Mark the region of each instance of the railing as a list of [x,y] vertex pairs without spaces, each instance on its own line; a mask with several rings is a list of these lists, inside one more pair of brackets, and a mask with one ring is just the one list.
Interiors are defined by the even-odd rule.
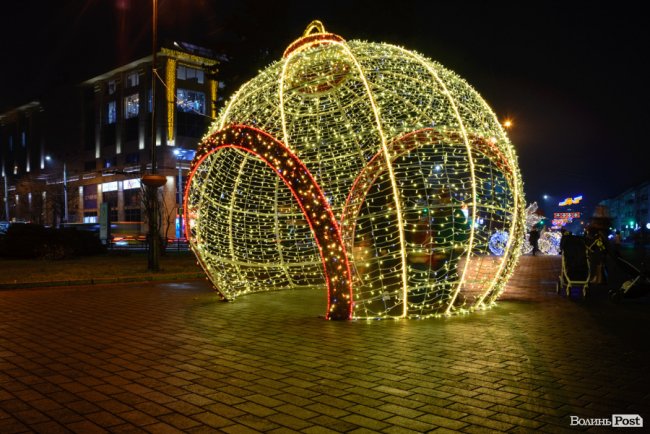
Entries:
[[[123,250],[126,251],[146,251],[148,248],[148,244],[146,236],[125,236],[123,237],[114,237],[109,244],[109,249],[117,251]],[[169,252],[182,251],[189,251],[189,244],[185,238],[168,238],[163,244],[165,251]]]

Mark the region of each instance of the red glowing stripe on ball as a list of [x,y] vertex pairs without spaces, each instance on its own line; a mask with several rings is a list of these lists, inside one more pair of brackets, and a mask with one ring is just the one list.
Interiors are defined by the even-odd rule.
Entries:
[[[290,190],[306,218],[317,244],[324,270],[328,292],[327,319],[351,319],[353,302],[352,297],[352,283],[350,266],[339,226],[322,190],[305,165],[285,144],[266,133],[255,128],[241,125],[234,125],[214,133],[203,141],[188,178],[184,201],[186,223],[189,222],[188,201],[190,188],[194,174],[206,158],[222,149],[228,148],[237,149],[257,156],[276,173]],[[308,211],[305,206],[305,201],[311,201],[312,210]],[[188,240],[192,239],[188,224],[186,228],[186,236]],[[326,223],[319,222],[324,212]],[[300,192],[296,190],[296,186],[301,188]],[[341,262],[345,267],[340,267]],[[314,210],[314,200],[316,205]]]

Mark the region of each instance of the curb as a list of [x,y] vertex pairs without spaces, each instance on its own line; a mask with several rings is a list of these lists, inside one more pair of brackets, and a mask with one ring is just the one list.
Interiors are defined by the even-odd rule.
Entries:
[[144,282],[163,281],[168,281],[188,279],[198,279],[205,278],[205,273],[200,272],[195,273],[173,274],[165,274],[142,276],[132,276],[99,278],[79,279],[55,281],[26,282],[6,283],[0,283],[0,290],[27,289],[54,287],[92,285],[96,285],[116,283]]

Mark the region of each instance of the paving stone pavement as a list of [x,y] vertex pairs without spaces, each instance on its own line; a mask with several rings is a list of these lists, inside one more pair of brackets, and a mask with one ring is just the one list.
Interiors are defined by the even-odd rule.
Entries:
[[523,257],[509,288],[495,308],[470,315],[437,320],[330,322],[321,319],[326,303],[324,291],[291,291],[250,295],[231,303],[220,302],[205,281],[114,285],[7,291],[0,292],[0,433],[127,432],[323,433],[496,432],[561,432],[577,430],[608,432],[606,428],[569,427],[570,416],[609,418],[614,413],[638,413],[650,424],[648,317],[650,303],[647,299],[625,300],[618,305],[608,302],[604,288],[596,288],[588,299],[555,295],[554,286],[559,266],[558,257]]

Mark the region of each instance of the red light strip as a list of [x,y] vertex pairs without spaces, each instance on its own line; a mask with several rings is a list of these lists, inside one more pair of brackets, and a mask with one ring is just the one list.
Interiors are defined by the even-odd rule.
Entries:
[[[267,133],[252,127],[240,125],[234,125],[214,133],[202,142],[188,179],[184,201],[186,223],[190,221],[188,201],[190,185],[195,172],[208,156],[222,149],[229,148],[238,149],[255,155],[267,164],[282,180],[290,190],[306,218],[317,244],[324,270],[328,292],[327,319],[351,319],[353,302],[352,297],[352,283],[350,266],[340,229],[332,211],[320,187],[302,161],[283,143]],[[188,240],[193,240],[187,223],[186,228],[186,236]],[[306,206],[307,201],[311,202]]]
[[335,34],[329,33],[318,33],[302,37],[290,44],[287,48],[283,54],[283,58],[287,58],[292,52],[304,50],[308,47],[313,47],[328,44],[332,42],[344,42],[344,39],[340,36]]

